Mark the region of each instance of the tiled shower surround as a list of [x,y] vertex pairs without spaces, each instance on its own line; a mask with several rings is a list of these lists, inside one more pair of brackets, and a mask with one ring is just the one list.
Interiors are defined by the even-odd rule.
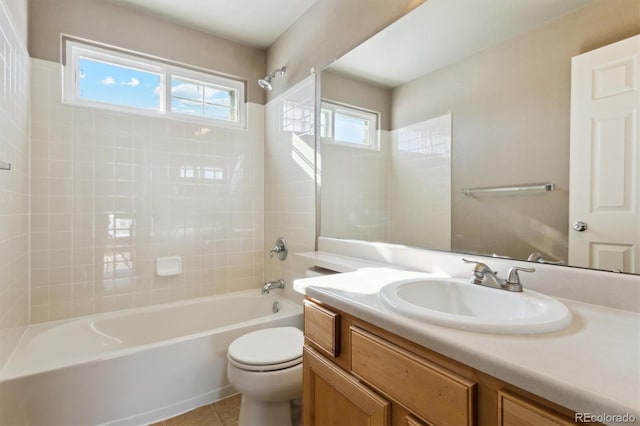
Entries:
[[380,149],[376,150],[325,143],[321,144],[322,186],[321,223],[323,235],[334,237],[405,244],[441,250],[450,250],[451,243],[451,116],[448,114],[389,131],[380,131]]
[[11,163],[11,170],[0,170],[0,369],[18,341],[28,323],[28,220],[29,161],[28,157],[29,145],[29,58],[26,47],[26,34],[21,34],[4,1],[0,2],[0,160]]
[[[264,279],[264,106],[248,103],[248,130],[242,130],[71,106],[61,104],[60,64],[32,59],[31,264],[31,319],[34,323],[258,287]],[[164,278],[155,274],[156,257],[182,256],[183,274]]]
[[285,261],[280,261],[276,258],[271,259],[266,255],[265,275],[268,280],[285,278],[285,295],[295,300],[300,298],[299,294],[293,291],[291,285],[294,279],[304,276],[307,267],[306,262],[294,254],[314,250],[315,236],[315,146],[314,135],[315,75],[311,75],[273,100],[266,105],[265,178],[265,235],[267,247],[272,246],[279,236],[287,237],[289,254]]

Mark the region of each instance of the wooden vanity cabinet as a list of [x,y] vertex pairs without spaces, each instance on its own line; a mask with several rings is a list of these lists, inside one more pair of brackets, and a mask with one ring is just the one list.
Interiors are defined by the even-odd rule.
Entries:
[[305,345],[303,359],[303,379],[304,383],[303,402],[303,419],[304,425],[323,426],[390,426],[390,403],[340,368],[326,359],[311,347]]
[[522,397],[507,390],[503,389],[498,392],[498,414],[500,426],[566,426],[575,424],[572,420],[555,411],[543,405]]
[[441,355],[380,328],[333,308],[311,300],[304,300],[305,328],[303,395],[303,426],[356,426],[360,425],[419,426],[552,426],[574,425],[573,412]]

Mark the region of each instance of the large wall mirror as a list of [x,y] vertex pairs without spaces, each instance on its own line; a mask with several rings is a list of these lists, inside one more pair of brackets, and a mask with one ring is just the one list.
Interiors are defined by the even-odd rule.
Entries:
[[[640,33],[640,3],[635,0],[430,0],[324,69],[321,78],[322,106],[320,116],[320,236],[395,243],[426,248],[586,267],[595,267],[572,257],[570,241],[574,223],[580,220],[570,212],[570,150],[571,58]],[[640,274],[637,247],[632,247],[601,269]],[[638,164],[631,164],[633,213],[637,216],[640,201]],[[637,137],[633,153],[627,159],[637,163]],[[630,231],[640,235],[639,228]]]

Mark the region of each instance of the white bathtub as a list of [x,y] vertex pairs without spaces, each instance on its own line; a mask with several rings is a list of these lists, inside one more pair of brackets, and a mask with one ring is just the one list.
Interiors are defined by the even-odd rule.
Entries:
[[[0,424],[42,426],[121,425],[140,425],[167,418],[235,393],[226,377],[226,351],[230,342],[239,336],[255,329],[279,326],[294,326],[302,328],[302,310],[300,306],[286,299],[272,295],[264,296],[255,291],[250,291],[97,315],[30,326],[0,374]],[[273,313],[273,303],[278,302],[280,311]]]

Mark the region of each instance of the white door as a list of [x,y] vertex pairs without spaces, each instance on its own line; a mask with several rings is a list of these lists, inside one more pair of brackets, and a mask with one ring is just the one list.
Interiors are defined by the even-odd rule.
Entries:
[[571,104],[570,177],[570,197],[569,264],[586,267],[640,273],[640,142],[638,130],[640,103],[640,35],[598,49],[572,58]]

